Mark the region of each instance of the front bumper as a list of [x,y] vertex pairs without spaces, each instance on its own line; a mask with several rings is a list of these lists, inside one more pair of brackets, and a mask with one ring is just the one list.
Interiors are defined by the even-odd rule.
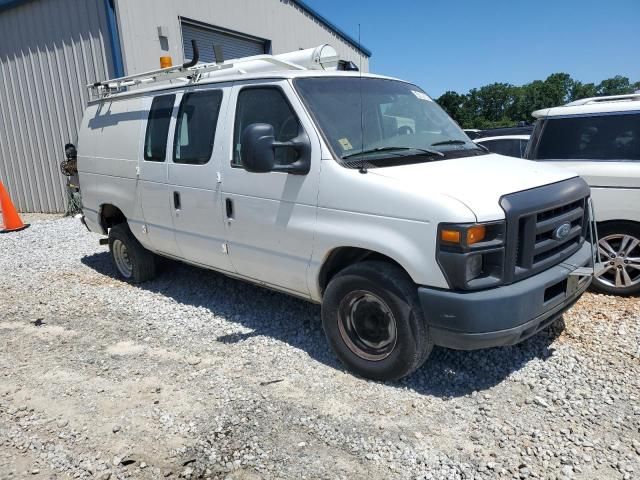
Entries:
[[592,258],[591,245],[586,241],[579,251],[561,263],[530,278],[508,285],[483,291],[467,292],[439,290],[422,287],[418,290],[420,302],[435,344],[453,349],[470,350],[516,344],[530,337],[552,323],[578,300],[591,283],[591,277],[579,277],[570,275],[574,270],[591,264]]

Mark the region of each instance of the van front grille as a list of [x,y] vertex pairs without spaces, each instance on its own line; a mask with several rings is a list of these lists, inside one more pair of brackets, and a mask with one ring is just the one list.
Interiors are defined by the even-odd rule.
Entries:
[[501,201],[507,220],[507,237],[505,267],[505,281],[511,282],[523,279],[560,263],[578,250],[584,241],[587,228],[587,206],[589,191],[584,181],[577,177],[566,181],[504,196]]

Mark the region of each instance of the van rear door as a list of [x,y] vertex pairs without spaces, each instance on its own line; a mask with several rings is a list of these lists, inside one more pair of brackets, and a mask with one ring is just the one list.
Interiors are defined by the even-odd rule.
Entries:
[[180,256],[176,241],[171,211],[170,195],[168,183],[167,150],[167,140],[170,128],[175,122],[174,108],[176,104],[177,94],[165,94],[146,99],[145,105],[149,112],[144,131],[145,135],[140,147],[139,158],[139,172],[138,193],[146,227],[146,236],[151,248],[155,251],[173,256]]

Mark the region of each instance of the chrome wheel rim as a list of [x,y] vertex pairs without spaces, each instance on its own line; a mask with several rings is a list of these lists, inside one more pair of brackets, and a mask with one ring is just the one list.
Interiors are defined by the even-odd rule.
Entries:
[[133,265],[126,246],[121,240],[117,239],[113,241],[112,248],[113,256],[117,267],[121,275],[126,278],[131,278],[133,271]]
[[389,306],[379,297],[371,292],[363,291],[354,291],[345,296],[338,307],[338,325],[341,337],[347,346],[354,354],[363,359],[373,361],[380,361],[389,356],[395,347],[397,338],[397,328],[395,318]]
[[640,284],[640,240],[632,235],[622,234],[614,234],[603,237],[599,241],[599,252],[605,267],[599,274],[598,279],[601,283],[614,288],[626,288],[635,286]]

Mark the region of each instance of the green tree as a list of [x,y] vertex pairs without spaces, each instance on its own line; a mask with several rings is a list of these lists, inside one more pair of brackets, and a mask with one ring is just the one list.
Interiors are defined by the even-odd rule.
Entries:
[[598,87],[593,83],[588,83],[584,84],[575,80],[571,92],[571,96],[570,100],[572,101],[585,98],[593,97],[597,96],[598,92]]
[[530,113],[536,110],[561,105],[577,99],[603,95],[613,95],[629,93],[640,89],[640,81],[632,84],[627,77],[619,76],[603,80],[597,85],[593,83],[584,83],[574,80],[566,73],[553,73],[544,80],[536,80],[521,86],[516,86],[505,83],[495,83],[478,88],[473,88],[466,94],[460,94],[454,91],[446,91],[437,101],[463,128],[490,128],[504,126],[512,126],[522,121],[530,122],[534,120]]
[[618,75],[614,77],[604,80],[598,85],[598,96],[613,95],[618,95],[622,94],[631,93],[633,90],[628,77]]

